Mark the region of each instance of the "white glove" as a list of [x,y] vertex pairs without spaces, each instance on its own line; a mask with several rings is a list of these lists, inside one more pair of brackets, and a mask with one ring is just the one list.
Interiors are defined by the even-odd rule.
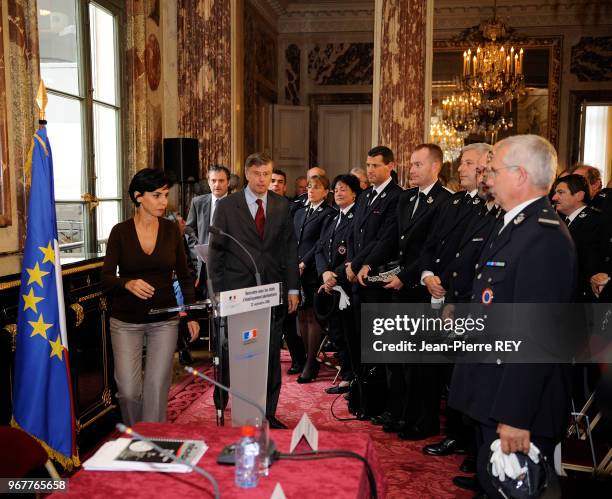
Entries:
[[339,304],[339,310],[343,310],[349,306],[350,306],[350,300],[347,294],[341,286],[337,285],[332,288],[332,290],[337,291],[340,293]]
[[[492,474],[500,479],[500,481],[504,481],[506,477],[514,480],[522,474],[527,473],[527,467],[521,467],[521,466],[515,453],[505,454],[501,449],[501,443],[499,439],[496,439],[490,446],[492,453],[490,460]],[[540,451],[531,443],[528,455],[530,459],[536,463],[539,461],[538,455]]]

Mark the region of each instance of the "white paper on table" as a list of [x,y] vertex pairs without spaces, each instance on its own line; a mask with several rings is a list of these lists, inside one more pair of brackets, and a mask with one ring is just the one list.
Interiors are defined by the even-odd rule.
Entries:
[[285,495],[281,485],[278,481],[270,498],[271,499],[286,499],[286,495]]
[[318,431],[305,412],[298,423],[298,424],[293,431],[290,449],[291,454],[303,436],[314,452],[318,451]]

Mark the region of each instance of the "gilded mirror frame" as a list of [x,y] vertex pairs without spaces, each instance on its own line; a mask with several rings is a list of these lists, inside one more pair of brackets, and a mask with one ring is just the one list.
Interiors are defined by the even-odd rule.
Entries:
[[[558,147],[559,131],[560,94],[561,78],[562,48],[562,37],[545,37],[541,38],[533,37],[521,37],[512,39],[512,44],[519,46],[525,49],[543,49],[548,50],[549,56],[548,81],[548,103],[547,130],[546,137],[556,149]],[[436,53],[441,53],[448,52],[457,53],[458,60],[461,60],[461,55],[463,51],[474,47],[475,43],[462,40],[434,40],[433,46],[434,52],[434,62]]]

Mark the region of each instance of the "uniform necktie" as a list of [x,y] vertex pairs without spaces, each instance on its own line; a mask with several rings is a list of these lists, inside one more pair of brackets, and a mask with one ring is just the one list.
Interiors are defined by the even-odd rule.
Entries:
[[257,211],[255,217],[255,222],[257,233],[262,240],[264,236],[265,217],[263,205],[263,201],[261,199],[257,199],[256,202],[258,206]]
[[338,217],[338,220],[336,224],[334,229],[334,233],[342,222],[344,214],[345,213],[341,212],[340,213]]
[[564,217],[564,222],[565,222],[567,226],[569,226],[571,222],[571,220],[569,216],[565,216],[567,217]]
[[374,189],[373,188],[372,193],[370,200],[368,204],[368,206],[371,206],[376,198],[378,194],[378,192]]
[[425,197],[425,193],[421,191],[419,191],[413,210],[411,218],[413,218],[417,211],[418,207],[420,203],[424,202]]

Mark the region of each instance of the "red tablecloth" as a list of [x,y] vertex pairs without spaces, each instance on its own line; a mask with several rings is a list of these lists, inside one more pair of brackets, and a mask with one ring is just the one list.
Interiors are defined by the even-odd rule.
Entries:
[[[133,428],[140,434],[151,437],[198,439],[204,440],[209,448],[198,464],[217,480],[223,498],[270,498],[276,484],[280,483],[288,499],[297,498],[332,497],[336,499],[369,497],[369,486],[364,464],[356,459],[338,458],[308,461],[297,461],[281,460],[274,463],[269,476],[261,479],[256,489],[240,489],[234,485],[234,466],[216,465],[216,458],[224,446],[239,440],[239,428],[147,423],[139,423]],[[213,488],[205,478],[195,473],[119,472],[81,471],[69,479],[69,493],[55,494],[58,499],[69,497],[93,499],[100,498],[127,497],[131,499],[139,497],[178,497],[186,499],[192,497],[213,497]],[[372,441],[367,434],[359,433],[352,434],[329,432],[319,432],[319,449],[339,449],[350,450],[367,458],[376,478],[379,499],[385,496],[385,483]],[[281,452],[289,452],[292,430],[272,430],[271,436]]]

